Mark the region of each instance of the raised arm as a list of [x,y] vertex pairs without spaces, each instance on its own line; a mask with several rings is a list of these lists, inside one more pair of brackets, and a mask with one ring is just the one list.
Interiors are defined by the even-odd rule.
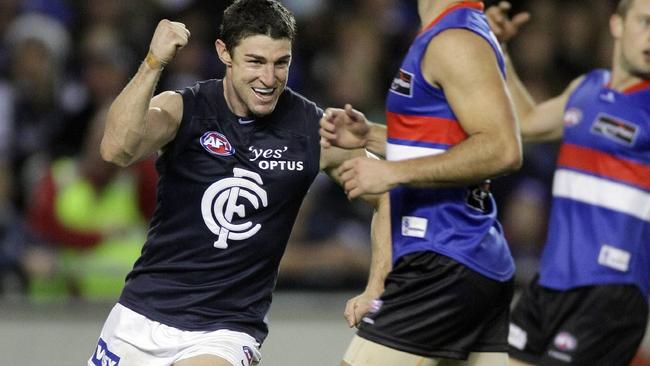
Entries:
[[158,25],[154,33],[146,59],[140,66],[136,74],[113,102],[109,110],[104,134],[100,148],[102,156],[105,160],[121,166],[127,166],[148,156],[157,151],[174,138],[182,117],[183,107],[182,97],[178,93],[172,92],[164,92],[151,99],[163,69],[175,56],[178,50],[187,44],[190,34],[183,24],[166,20],[162,20]]
[[569,97],[582,78],[575,79],[564,92],[558,96],[538,104],[530,94],[520,79],[507,51],[507,43],[518,34],[520,27],[528,21],[531,16],[527,13],[519,13],[510,18],[507,14],[511,7],[509,3],[504,1],[487,9],[486,14],[491,28],[501,43],[506,57],[507,85],[512,97],[520,124],[520,131],[524,141],[549,141],[561,139],[563,134],[563,116],[565,107]]

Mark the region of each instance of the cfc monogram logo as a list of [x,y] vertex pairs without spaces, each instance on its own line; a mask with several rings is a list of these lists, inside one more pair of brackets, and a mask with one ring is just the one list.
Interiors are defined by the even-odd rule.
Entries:
[[239,198],[245,199],[257,210],[260,206],[260,202],[263,207],[268,206],[267,193],[261,186],[263,182],[259,174],[244,169],[236,168],[232,172],[235,177],[222,179],[212,184],[204,193],[201,204],[202,215],[206,225],[210,231],[218,236],[213,247],[224,249],[228,247],[227,239],[236,240],[244,240],[256,234],[261,228],[260,224],[254,224],[250,221],[237,224],[232,223],[234,213],[240,218],[246,217],[245,206],[238,203]]

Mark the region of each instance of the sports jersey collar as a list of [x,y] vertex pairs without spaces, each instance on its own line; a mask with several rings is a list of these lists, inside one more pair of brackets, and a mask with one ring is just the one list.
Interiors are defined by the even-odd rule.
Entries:
[[260,119],[253,117],[241,117],[235,114],[230,108],[226,99],[225,92],[225,86],[224,79],[218,79],[218,85],[217,102],[219,106],[220,110],[224,111],[225,117],[230,121],[236,121],[240,125],[247,125],[251,124],[255,122]]
[[255,122],[256,119],[255,118],[243,117],[238,117],[237,119],[239,123],[240,124],[244,125],[245,124],[249,124]]
[[621,93],[626,94],[630,94],[650,89],[650,80],[642,80],[624,89]]
[[446,9],[431,22],[425,27],[423,29],[420,33],[422,33],[433,27],[437,23],[445,16],[450,13],[458,9],[463,8],[470,8],[482,11],[484,10],[484,6],[483,2],[460,1],[462,2],[454,3],[450,4]]
[[[631,85],[620,91],[621,94],[625,94],[627,95],[643,91],[650,89],[650,80],[642,80],[638,82]],[[604,86],[609,89],[613,90],[611,84],[611,80],[608,80],[605,84]]]

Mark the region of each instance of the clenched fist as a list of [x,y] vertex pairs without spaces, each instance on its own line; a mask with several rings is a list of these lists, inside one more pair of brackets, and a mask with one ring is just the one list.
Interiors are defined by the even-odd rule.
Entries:
[[166,19],[162,19],[158,24],[150,44],[149,53],[146,62],[151,68],[161,68],[168,64],[175,56],[177,52],[187,44],[190,37],[190,33],[183,23],[170,21]]

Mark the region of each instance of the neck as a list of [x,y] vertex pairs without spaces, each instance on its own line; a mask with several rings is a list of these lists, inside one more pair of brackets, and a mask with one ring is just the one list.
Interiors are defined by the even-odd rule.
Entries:
[[623,91],[635,85],[648,80],[648,78],[631,73],[626,65],[624,65],[624,61],[618,46],[615,46],[614,60],[611,72],[611,78],[609,83],[609,87],[619,91]]
[[228,107],[232,113],[239,117],[247,117],[248,115],[247,111],[245,107],[241,107],[241,103],[237,102],[237,97],[235,94],[234,88],[231,83],[231,79],[227,72],[223,79],[223,84],[224,98]]
[[609,83],[609,87],[618,91],[622,91],[635,84],[642,80],[630,74],[622,71],[620,67],[612,69],[611,78]]
[[444,0],[418,0],[418,13],[422,23],[422,26],[425,27],[432,22],[449,7],[455,4],[463,2],[480,2],[478,1],[474,1]]

